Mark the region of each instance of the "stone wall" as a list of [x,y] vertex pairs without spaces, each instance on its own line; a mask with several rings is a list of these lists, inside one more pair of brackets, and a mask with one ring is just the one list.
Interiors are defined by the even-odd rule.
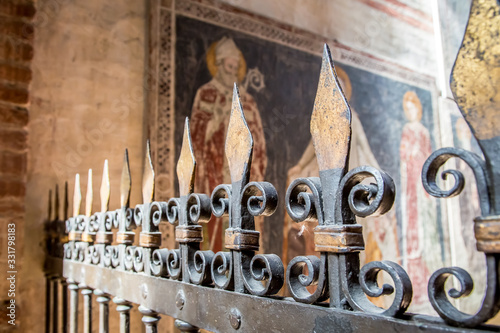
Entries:
[[[45,280],[42,269],[44,260],[43,223],[47,215],[48,190],[59,184],[59,189],[63,189],[65,180],[69,183],[70,210],[71,212],[75,173],[81,174],[82,197],[86,194],[88,169],[93,168],[94,210],[100,210],[99,191],[104,160],[109,159],[111,186],[110,209],[116,209],[119,205],[119,183],[125,147],[129,149],[133,185],[131,199],[134,204],[140,202],[142,166],[145,145],[144,120],[144,85],[146,18],[146,4],[142,1],[119,0],[110,2],[95,0],[38,0],[35,22],[34,56],[32,65],[33,79],[30,91],[31,101],[28,148],[29,159],[27,171],[28,179],[26,190],[26,224],[23,263],[20,323],[22,332],[39,332],[43,324],[44,310]],[[117,331],[118,314],[112,301],[110,307],[111,331]],[[135,306],[132,321],[132,332],[141,331],[142,324]],[[94,303],[94,321],[97,329],[98,305]]]
[[[31,63],[33,55],[33,26],[32,22],[35,12],[34,4],[29,1],[1,1],[0,6],[0,267],[2,279],[0,279],[0,332],[9,330],[14,327],[8,323],[7,308],[13,298],[18,304],[20,297],[17,289],[21,281],[17,275],[16,283],[11,285],[6,279],[6,271],[19,271],[23,268],[22,255],[22,248],[25,223],[25,206],[24,199],[26,191],[27,169],[27,146],[28,134],[27,127],[29,119],[29,102],[30,98],[29,87],[32,78]],[[8,228],[12,228],[15,224],[15,245],[8,243]],[[15,249],[16,262],[14,266],[9,266],[15,262],[8,261],[13,253],[12,249],[8,250],[8,246]],[[18,309],[16,317],[21,315]],[[14,237],[10,236],[11,242]]]

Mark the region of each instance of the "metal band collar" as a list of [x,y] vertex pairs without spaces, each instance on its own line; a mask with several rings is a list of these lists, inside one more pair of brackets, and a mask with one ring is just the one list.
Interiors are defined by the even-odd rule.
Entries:
[[101,244],[111,244],[113,241],[113,233],[111,232],[98,232],[96,235],[96,243]]
[[180,243],[202,242],[203,241],[202,226],[200,225],[191,225],[187,226],[177,226],[175,230],[175,233],[176,241]]
[[317,226],[314,230],[314,235],[315,251],[322,252],[344,253],[353,252],[358,252],[364,250],[364,242],[362,232],[362,226],[358,224],[353,224],[351,225],[331,225]]
[[474,228],[476,243],[477,250],[487,253],[500,253],[500,215],[492,215],[494,216],[478,217],[474,218]]
[[240,229],[228,228],[225,232],[225,248],[233,250],[244,250],[259,251],[259,239],[260,233],[257,231]]
[[139,245],[143,247],[149,248],[160,247],[161,243],[161,232],[141,232],[140,234]]

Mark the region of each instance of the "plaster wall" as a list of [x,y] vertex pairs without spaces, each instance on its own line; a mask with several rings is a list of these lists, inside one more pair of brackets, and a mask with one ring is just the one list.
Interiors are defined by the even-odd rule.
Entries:
[[[93,168],[94,211],[100,210],[99,191],[104,160],[109,159],[111,190],[110,210],[119,208],[119,183],[125,147],[129,149],[133,186],[131,200],[134,204],[141,201],[140,189],[145,141],[144,125],[144,89],[146,6],[145,2],[120,0],[109,2],[94,0],[39,0],[37,4],[37,14],[34,26],[37,33],[34,44],[35,54],[32,65],[33,77],[31,88],[31,117],[29,125],[29,158],[26,197],[26,227],[24,248],[23,283],[21,313],[23,332],[39,332],[44,312],[43,300],[45,279],[41,270],[44,260],[42,223],[47,214],[48,190],[58,184],[61,191],[65,181],[69,181],[70,215],[72,211],[72,202],[75,174],[80,172],[83,198],[85,198],[88,168]],[[134,332],[140,331],[142,324],[139,319],[132,322]],[[37,299],[41,301],[36,305],[32,302]],[[118,330],[113,325],[111,331]]]
[[432,16],[432,7],[427,1],[419,0],[402,0],[398,1],[372,0],[262,0],[243,1],[239,0],[221,0],[226,3],[303,29],[323,36],[330,39],[334,39],[347,46],[396,63],[418,72],[434,76],[436,70],[435,47]]

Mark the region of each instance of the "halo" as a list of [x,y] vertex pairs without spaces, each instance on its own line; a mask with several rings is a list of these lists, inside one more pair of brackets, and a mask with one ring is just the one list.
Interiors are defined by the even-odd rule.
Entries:
[[352,88],[350,79],[346,72],[340,67],[336,66],[335,69],[337,75],[340,80],[342,80],[343,85],[341,87],[344,94],[348,102],[349,101],[350,101],[352,94]]
[[[218,68],[216,64],[215,50],[217,45],[218,41],[211,43],[206,55],[206,59],[207,67],[212,77],[213,77],[217,74]],[[239,62],[238,79],[238,83],[241,83],[245,77],[247,69],[246,62],[243,55],[239,50]]]

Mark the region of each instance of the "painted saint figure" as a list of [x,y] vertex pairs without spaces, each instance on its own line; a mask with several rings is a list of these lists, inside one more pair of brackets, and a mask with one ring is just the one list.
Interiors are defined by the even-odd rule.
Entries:
[[[196,186],[197,191],[209,194],[217,185],[231,182],[227,162],[224,153],[226,134],[231,110],[233,90],[233,84],[242,82],[246,74],[246,63],[242,53],[231,38],[224,37],[220,40],[213,43],[207,51],[206,60],[212,79],[197,90],[192,109],[191,120],[193,147],[198,165],[197,169]],[[254,98],[242,87],[240,87],[240,97],[247,123],[253,136],[254,146],[250,177],[252,181],[260,181],[264,180],[267,163],[266,147],[260,113]],[[208,224],[208,232],[209,246],[204,246],[216,251],[221,250],[224,228],[220,225],[223,219],[215,219]]]
[[426,127],[421,123],[422,113],[422,106],[420,100],[414,91],[407,91],[403,98],[403,107],[405,115],[408,121],[403,128],[400,145],[402,209],[403,219],[402,227],[403,247],[403,259],[413,285],[414,295],[413,302],[416,306],[427,301],[427,282],[435,263],[441,255],[438,233],[436,223],[436,209],[435,202],[424,189],[420,179],[423,165],[432,152],[430,134]]

